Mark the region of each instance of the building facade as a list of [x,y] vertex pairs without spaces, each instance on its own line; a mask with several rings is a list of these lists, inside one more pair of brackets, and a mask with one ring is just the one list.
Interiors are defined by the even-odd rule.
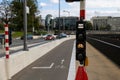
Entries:
[[108,17],[102,17],[96,16],[98,17],[92,17],[91,19],[94,31],[95,30],[100,30],[108,25],[107,21],[108,19]]
[[120,31],[120,17],[111,17],[108,19],[108,23],[111,27],[111,30],[118,31]]
[[[71,17],[60,17],[61,18],[59,19],[60,18],[58,17],[56,18],[55,19],[55,28],[58,29],[59,29],[60,26],[60,30],[75,30],[76,28],[76,22],[78,21],[78,17],[74,17],[70,16]],[[60,22],[60,23],[59,25],[59,21],[60,20]]]
[[106,16],[101,17],[103,16],[99,16],[95,17],[92,17],[91,20],[93,27],[94,30],[114,30],[118,31],[119,30],[120,32],[120,17],[116,17]]

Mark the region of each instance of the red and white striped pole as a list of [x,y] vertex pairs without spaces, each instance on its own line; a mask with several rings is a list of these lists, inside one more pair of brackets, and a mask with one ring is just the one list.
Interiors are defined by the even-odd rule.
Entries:
[[85,18],[85,0],[81,0],[83,1],[80,1],[80,20],[84,20]]
[[11,79],[10,74],[9,59],[9,30],[7,22],[4,26],[5,28],[5,47],[6,59],[6,74],[7,80]]
[[8,24],[5,24],[5,47],[6,55],[6,59],[9,59],[9,31]]

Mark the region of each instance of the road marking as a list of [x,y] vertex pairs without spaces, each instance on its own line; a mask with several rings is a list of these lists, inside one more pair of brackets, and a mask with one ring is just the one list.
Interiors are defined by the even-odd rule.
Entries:
[[65,60],[63,58],[61,61],[61,64],[63,64]]
[[47,67],[32,67],[32,69],[51,69],[53,67],[54,63],[51,63],[51,65]]
[[67,80],[75,80],[76,69],[75,68],[75,53],[76,53],[75,49],[76,41],[74,41],[74,46],[73,47],[71,59],[70,63],[69,67],[70,65],[68,76]]
[[55,69],[63,69],[67,68],[63,65],[59,65],[55,66]]
[[120,46],[118,46],[114,44],[103,41],[95,38],[88,37],[88,38],[101,42],[108,45],[113,46],[119,48],[120,48]]

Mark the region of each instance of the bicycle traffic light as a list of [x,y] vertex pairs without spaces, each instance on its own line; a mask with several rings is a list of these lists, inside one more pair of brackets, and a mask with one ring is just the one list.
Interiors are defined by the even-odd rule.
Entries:
[[84,64],[85,66],[86,52],[86,35],[85,22],[83,21],[78,21],[76,24],[76,60],[77,60],[81,63],[79,64]]

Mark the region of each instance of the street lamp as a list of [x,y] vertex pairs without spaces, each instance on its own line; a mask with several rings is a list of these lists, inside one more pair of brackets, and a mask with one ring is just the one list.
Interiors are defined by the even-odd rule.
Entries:
[[[68,18],[70,15],[70,11],[63,10],[63,12],[67,12],[68,14]],[[69,28],[70,31],[70,22],[68,26]]]
[[24,0],[23,4],[25,4],[23,6],[24,10],[24,14],[23,12],[24,18],[24,49],[22,50],[27,51],[28,51],[27,42],[27,13],[26,8],[27,4],[26,0]]
[[59,7],[58,11],[59,10],[58,12],[59,16],[59,23],[58,21],[59,27],[59,31],[58,29],[60,35],[60,0],[59,1],[58,9]]

